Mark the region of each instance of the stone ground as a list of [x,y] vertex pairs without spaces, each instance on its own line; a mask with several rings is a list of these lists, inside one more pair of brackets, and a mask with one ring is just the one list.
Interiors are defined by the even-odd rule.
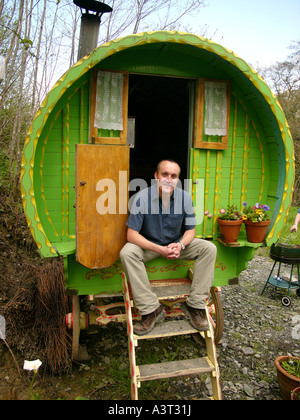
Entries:
[[[278,386],[274,361],[277,356],[289,353],[300,357],[300,299],[292,292],[292,305],[287,308],[280,303],[285,291],[277,293],[270,285],[262,297],[261,292],[270,272],[273,263],[270,258],[257,256],[249,264],[248,269],[240,275],[239,285],[222,287],[222,297],[225,317],[223,338],[217,347],[218,358],[221,375],[221,383],[224,400],[281,400]],[[58,376],[50,376],[40,370],[34,383],[32,395],[41,400],[55,400],[60,399],[73,400],[82,397],[92,400],[130,400],[129,370],[126,329],[122,324],[111,324],[94,331],[81,333],[81,341],[86,345],[91,358],[87,362],[73,364],[72,372]],[[192,400],[207,399],[210,393],[210,377],[195,376],[170,379],[142,384],[138,397],[143,400]],[[137,363],[151,363],[179,358],[198,357],[204,354],[204,348],[200,346],[191,338],[178,337],[171,339],[163,339],[144,342],[137,348]],[[32,374],[22,371],[23,359],[12,350],[20,371],[20,376],[11,354],[0,339],[0,400],[11,399],[17,400],[27,399]],[[284,267],[287,274],[289,267]],[[37,355],[41,360],[43,355]]]
[[[260,257],[255,257],[250,263],[247,270],[240,275],[239,285],[224,287],[222,291],[225,317],[223,338],[221,343],[218,347],[219,360],[222,382],[223,398],[228,400],[243,399],[252,399],[269,400],[280,399],[279,391],[274,363],[275,357],[289,353],[300,357],[300,301],[295,292],[291,292],[292,304],[289,308],[282,305],[281,298],[287,293],[283,288],[279,294],[270,284],[261,297],[261,293],[270,272],[273,262],[270,258]],[[286,265],[282,273],[288,275],[290,267]]]

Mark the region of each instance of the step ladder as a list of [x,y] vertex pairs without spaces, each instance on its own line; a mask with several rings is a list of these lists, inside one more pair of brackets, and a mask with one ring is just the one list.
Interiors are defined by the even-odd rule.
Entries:
[[[192,327],[188,319],[178,319],[179,315],[185,315],[178,307],[178,303],[183,302],[190,293],[191,281],[188,279],[173,279],[152,281],[151,284],[160,302],[166,306],[167,317],[177,317],[169,321],[162,321],[156,325],[152,331],[148,334],[143,336],[133,334],[132,309],[134,307],[125,273],[122,273],[123,281],[124,298],[127,321],[128,344],[131,376],[131,394],[133,400],[138,400],[138,389],[144,381],[156,380],[189,375],[209,373],[211,378],[213,394],[211,399],[216,400],[221,400],[222,396],[220,382],[220,376],[214,339],[214,334],[207,307],[206,309],[206,317],[209,322],[209,330],[205,332],[199,332]],[[192,334],[201,335],[205,342],[207,355],[206,357],[185,360],[143,365],[137,366],[136,361],[135,350],[140,340],[144,340],[183,335],[190,335]]]

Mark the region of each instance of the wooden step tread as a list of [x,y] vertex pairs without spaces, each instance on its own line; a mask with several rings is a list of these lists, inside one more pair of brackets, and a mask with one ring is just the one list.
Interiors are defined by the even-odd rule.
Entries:
[[153,291],[160,300],[175,299],[181,298],[186,296],[189,295],[191,288],[190,284],[183,284],[181,285],[173,285],[153,287]]
[[152,287],[167,286],[175,286],[180,285],[191,284],[192,282],[190,278],[188,277],[184,277],[186,278],[174,278],[160,279],[150,280],[150,283]]
[[149,339],[167,337],[180,335],[191,334],[199,333],[199,331],[193,328],[188,320],[172,320],[168,321],[162,321],[155,325],[154,329],[150,333],[143,336],[134,335],[135,340]]
[[186,360],[167,362],[137,366],[137,379],[140,381],[144,381],[160,379],[189,375],[194,374],[207,373],[215,371],[215,367],[211,363],[207,356],[202,358],[190,359]]

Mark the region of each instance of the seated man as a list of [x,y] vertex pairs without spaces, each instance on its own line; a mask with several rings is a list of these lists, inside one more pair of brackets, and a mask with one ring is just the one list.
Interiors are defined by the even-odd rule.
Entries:
[[180,168],[178,164],[171,160],[163,160],[158,165],[155,174],[156,183],[150,187],[139,192],[136,197],[127,222],[127,238],[128,242],[121,251],[120,256],[124,269],[131,286],[134,303],[142,316],[142,321],[134,325],[134,333],[138,335],[144,335],[150,332],[158,321],[163,319],[166,314],[157,297],[152,290],[147,274],[144,263],[160,256],[169,259],[183,259],[194,260],[194,275],[190,293],[185,304],[185,311],[189,315],[191,324],[196,330],[203,331],[208,330],[208,323],[205,317],[206,300],[209,295],[214,277],[214,269],[216,257],[216,248],[214,244],[208,241],[195,238],[196,219],[191,197],[187,192],[176,186],[179,180]]

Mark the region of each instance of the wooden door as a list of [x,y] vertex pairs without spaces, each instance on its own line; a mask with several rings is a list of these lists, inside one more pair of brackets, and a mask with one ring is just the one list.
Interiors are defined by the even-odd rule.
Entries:
[[119,257],[119,253],[126,242],[126,228],[128,201],[129,157],[129,146],[103,145],[79,144],[76,147],[76,257],[78,262],[91,269],[110,267]]

